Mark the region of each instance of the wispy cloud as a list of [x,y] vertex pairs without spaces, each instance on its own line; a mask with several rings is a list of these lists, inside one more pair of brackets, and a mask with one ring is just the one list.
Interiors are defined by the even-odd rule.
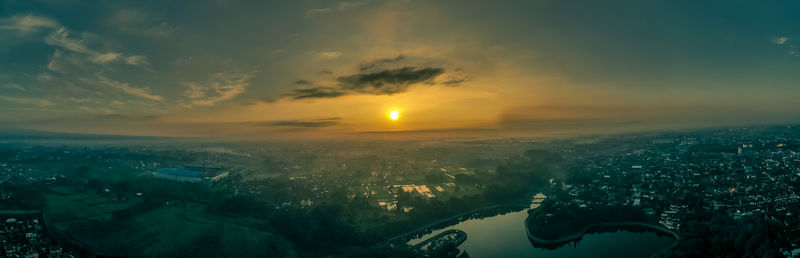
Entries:
[[108,26],[113,27],[114,29],[127,34],[138,35],[155,38],[167,38],[171,36],[173,32],[179,30],[180,28],[154,17],[144,10],[136,9],[120,9],[115,12],[107,22]]
[[82,40],[78,40],[71,38],[69,30],[65,27],[60,27],[45,38],[45,43],[51,45],[56,46],[75,52],[86,54],[91,54],[96,56],[101,54],[94,52],[88,48]]
[[120,53],[114,52],[102,52],[94,50],[88,47],[85,39],[80,39],[80,40],[70,37],[70,31],[65,27],[60,27],[45,38],[45,43],[51,45],[55,46],[77,53],[87,56],[91,62],[101,64],[117,61],[136,66],[144,67],[150,65],[147,61],[146,57],[138,55],[126,56]]
[[309,18],[319,15],[329,13],[336,11],[343,11],[355,8],[364,5],[364,2],[339,2],[335,7],[331,8],[319,8],[309,9],[305,14],[306,17]]
[[34,98],[12,97],[6,96],[0,96],[2,100],[19,104],[36,106],[39,107],[46,107],[54,105],[54,103],[48,100]]
[[53,76],[51,74],[47,73],[41,73],[37,75],[36,80],[42,82],[49,81],[53,80]]
[[318,56],[323,59],[328,59],[328,60],[337,58],[341,56],[342,56],[342,54],[341,52],[333,51],[324,51],[318,53]]
[[305,16],[310,18],[321,14],[332,12],[333,10],[329,8],[314,8],[316,9],[311,9],[307,11],[306,10]]
[[361,6],[365,3],[363,2],[339,2],[337,6],[337,10],[341,11],[350,9]]
[[104,114],[106,115],[113,114],[116,112],[112,110],[107,108],[100,107],[94,108],[85,106],[81,106],[76,108],[77,109],[88,113],[95,114]]
[[402,61],[406,59],[406,56],[402,55],[397,55],[399,56],[388,58],[381,58],[370,61],[359,65],[359,70],[364,71],[383,66],[383,65],[388,64],[397,63]]
[[30,14],[25,15],[18,15],[3,19],[0,19],[0,30],[12,30],[24,32],[33,32],[42,29],[54,28],[59,26],[58,22],[52,19],[45,17],[37,16]]
[[1,87],[0,88],[14,90],[23,91],[27,91],[27,89],[23,87],[18,84],[14,83],[8,83],[6,84],[5,84]]
[[189,99],[187,106],[212,106],[223,101],[232,99],[243,93],[250,84],[249,80],[253,77],[253,73],[235,74],[217,73],[211,81],[205,84],[201,84],[194,82],[187,82],[183,84],[188,88],[184,92],[184,96]]
[[118,59],[121,55],[118,53],[113,52],[109,52],[104,54],[100,54],[94,57],[92,61],[96,63],[105,63],[113,61]]
[[128,83],[124,83],[112,80],[102,76],[98,76],[98,81],[106,85],[113,87],[122,91],[130,95],[139,97],[151,100],[158,101],[163,100],[164,97],[150,93],[148,89],[142,88],[131,87]]
[[90,66],[92,63],[87,59],[85,55],[73,52],[70,52],[59,49],[55,49],[52,55],[50,55],[48,64],[46,66],[49,70],[60,73],[65,74],[72,72],[81,70],[85,70],[90,67],[96,67],[94,66]]
[[788,48],[787,54],[791,56],[800,57],[800,55],[793,44],[791,43],[789,38],[787,37],[778,37],[773,40],[775,44],[784,46]]
[[145,56],[139,55],[131,55],[133,56],[128,56],[123,59],[123,60],[126,64],[133,65],[139,67],[145,67],[145,68],[150,66],[150,64]]

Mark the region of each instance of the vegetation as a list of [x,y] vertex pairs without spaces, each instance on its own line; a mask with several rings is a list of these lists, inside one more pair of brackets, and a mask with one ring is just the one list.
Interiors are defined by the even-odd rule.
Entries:
[[789,237],[780,234],[783,223],[767,218],[755,217],[747,217],[736,219],[723,215],[699,214],[693,218],[687,220],[678,233],[681,237],[674,247],[658,254],[662,257],[783,257],[779,251],[781,246],[789,246]]
[[533,235],[546,240],[554,240],[559,239],[580,233],[588,226],[592,224],[615,222],[631,222],[654,223],[653,218],[646,215],[639,209],[628,206],[604,206],[588,208],[581,208],[573,205],[567,206],[559,206],[553,205],[553,201],[545,200],[540,208],[529,211],[528,227]]

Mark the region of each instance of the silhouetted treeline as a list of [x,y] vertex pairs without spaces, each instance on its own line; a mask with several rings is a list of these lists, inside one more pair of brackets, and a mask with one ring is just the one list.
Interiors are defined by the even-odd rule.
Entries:
[[590,224],[616,222],[652,222],[653,219],[644,214],[641,209],[628,206],[602,206],[587,208],[583,208],[573,205],[566,205],[562,206],[554,205],[552,201],[546,199],[540,208],[529,211],[531,217],[529,227],[534,235],[542,239],[551,240],[563,238],[580,232]]
[[768,218],[754,217],[747,217],[736,219],[720,214],[711,216],[697,216],[684,222],[679,231],[680,238],[678,242],[673,248],[664,251],[658,256],[667,257],[784,257],[779,250],[781,246],[788,246],[789,237],[781,234],[782,223]]

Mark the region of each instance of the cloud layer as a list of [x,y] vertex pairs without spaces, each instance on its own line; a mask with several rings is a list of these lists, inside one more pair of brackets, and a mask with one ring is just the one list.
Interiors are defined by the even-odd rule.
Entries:
[[185,97],[189,99],[185,106],[212,106],[223,101],[229,100],[243,93],[250,84],[249,80],[253,77],[253,73],[235,74],[217,73],[210,82],[203,84],[192,82],[187,82],[183,84],[188,88],[184,92]]
[[[786,10],[800,10],[800,3],[773,3],[726,5],[665,1],[628,3],[622,8],[602,3],[558,1],[511,1],[501,4],[485,1],[462,1],[342,0],[329,2],[309,1],[241,1],[233,8],[216,1],[118,1],[5,1],[0,10],[0,125],[27,126],[25,120],[58,121],[38,129],[69,129],[92,132],[173,135],[214,135],[220,133],[254,132],[258,136],[301,128],[320,128],[319,132],[436,129],[447,127],[503,126],[503,110],[525,105],[579,104],[587,106],[585,114],[617,114],[622,111],[603,109],[603,105],[644,106],[660,103],[664,107],[692,105],[696,99],[717,107],[732,103],[753,109],[764,105],[785,113],[780,118],[796,119],[800,61],[795,24],[800,24],[800,16]],[[524,119],[568,119],[577,111],[560,105],[552,110],[526,110]],[[404,114],[400,121],[387,122],[385,110],[397,108]],[[704,11],[701,16],[680,14],[687,8]],[[200,123],[217,124],[214,130],[200,128]],[[145,123],[133,117],[160,116]],[[750,17],[745,25],[732,14]],[[673,113],[687,116],[697,112],[682,110]],[[656,108],[641,116],[656,116]],[[84,116],[86,123],[74,123]],[[114,120],[95,117],[115,116]]]
[[17,15],[4,19],[0,19],[0,30],[12,30],[24,32],[31,32],[46,28],[54,28],[58,26],[58,24],[56,21],[46,17],[40,17],[29,14],[27,15]]
[[332,76],[333,80],[323,80],[313,81],[304,79],[295,81],[295,85],[299,88],[286,95],[294,100],[321,98],[333,98],[351,94],[388,95],[406,92],[414,85],[422,85],[433,86],[437,85],[448,86],[456,86],[468,79],[459,68],[449,72],[444,68],[430,65],[418,64],[409,64],[405,55],[399,55],[395,57],[376,59],[359,65],[356,73],[346,75],[334,76],[330,72],[320,73],[327,76]]
[[326,118],[306,120],[283,120],[277,121],[255,122],[250,122],[245,124],[255,126],[280,127],[305,128],[314,128],[329,127],[334,126],[340,124],[342,117],[332,117],[330,118]]

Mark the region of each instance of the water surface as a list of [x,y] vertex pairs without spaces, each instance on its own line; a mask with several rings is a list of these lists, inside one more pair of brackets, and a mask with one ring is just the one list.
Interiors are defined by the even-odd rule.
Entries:
[[447,229],[459,229],[465,231],[468,239],[458,247],[468,252],[471,257],[479,258],[484,257],[648,257],[673,243],[674,239],[668,236],[659,236],[654,232],[644,232],[638,233],[623,231],[586,235],[575,245],[566,245],[554,250],[548,250],[533,247],[527,237],[525,230],[524,221],[527,216],[527,209],[519,212],[513,212],[486,218],[466,220],[455,225],[434,231],[419,238],[413,239],[408,243],[415,244]]

